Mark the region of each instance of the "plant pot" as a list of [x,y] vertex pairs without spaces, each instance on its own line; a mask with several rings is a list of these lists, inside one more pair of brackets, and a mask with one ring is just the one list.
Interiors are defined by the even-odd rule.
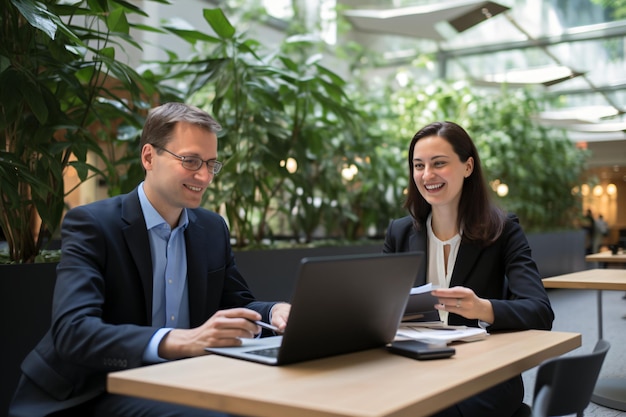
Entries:
[[532,250],[532,255],[537,265],[542,278],[560,275],[583,270],[588,267],[585,262],[585,234],[584,230],[571,230],[567,231],[561,231],[537,233],[532,233],[528,235],[529,244]]
[[24,358],[34,347],[49,328],[51,319],[53,291],[56,279],[56,269],[57,263],[0,265],[0,308],[2,320],[3,350],[0,369],[1,380],[0,391],[0,415],[6,415],[11,398],[21,374],[20,365]]
[[290,249],[276,249],[235,251],[235,259],[239,270],[242,274],[256,298],[265,301],[290,301],[295,284],[301,259],[316,256],[327,256],[382,252],[383,246],[381,242],[376,244],[338,246]]

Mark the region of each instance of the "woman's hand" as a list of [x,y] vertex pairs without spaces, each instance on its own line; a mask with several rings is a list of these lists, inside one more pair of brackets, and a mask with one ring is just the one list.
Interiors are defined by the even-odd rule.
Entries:
[[434,305],[436,309],[451,312],[469,319],[477,319],[489,323],[494,323],[494,317],[493,310],[490,300],[479,298],[471,289],[460,286],[449,288],[442,288],[433,290],[431,294],[439,299],[439,304]]

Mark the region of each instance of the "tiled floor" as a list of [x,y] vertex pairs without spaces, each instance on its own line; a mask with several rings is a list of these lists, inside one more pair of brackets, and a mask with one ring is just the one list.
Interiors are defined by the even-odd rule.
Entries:
[[[592,350],[598,338],[597,311],[597,291],[591,290],[551,289],[549,293],[555,315],[553,330],[578,332],[582,334],[582,346],[569,354],[588,352]],[[626,377],[626,320],[622,317],[626,315],[626,300],[622,298],[625,293],[621,291],[606,291],[602,292],[603,300],[603,308],[604,338],[611,343],[611,347],[606,357],[600,376],[612,377],[619,376]],[[626,412],[607,408],[591,403],[585,411],[585,417],[626,417]],[[531,405],[536,368],[523,373],[526,394],[525,402]]]

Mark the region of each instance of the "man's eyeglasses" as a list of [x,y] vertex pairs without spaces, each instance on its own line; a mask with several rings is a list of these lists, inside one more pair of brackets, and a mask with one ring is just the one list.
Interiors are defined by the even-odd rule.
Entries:
[[155,145],[151,145],[154,147],[162,150],[168,153],[181,161],[183,167],[188,170],[193,171],[198,171],[205,163],[213,175],[217,175],[220,171],[223,165],[223,163],[213,159],[205,160],[195,156],[181,156],[174,153],[166,149],[166,148]]

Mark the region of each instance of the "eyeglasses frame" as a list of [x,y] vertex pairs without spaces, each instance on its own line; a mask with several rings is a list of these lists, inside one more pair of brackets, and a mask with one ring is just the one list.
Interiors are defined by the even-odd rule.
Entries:
[[[223,163],[214,159],[203,160],[199,157],[195,156],[182,156],[174,153],[164,147],[152,144],[151,144],[154,148],[162,150],[166,152],[180,161],[182,166],[186,169],[190,171],[199,171],[205,164],[213,175],[217,175],[223,167]],[[185,160],[190,161],[195,159],[203,162],[199,165],[197,169],[192,169],[186,166],[185,165]],[[212,163],[212,168],[208,163]]]

